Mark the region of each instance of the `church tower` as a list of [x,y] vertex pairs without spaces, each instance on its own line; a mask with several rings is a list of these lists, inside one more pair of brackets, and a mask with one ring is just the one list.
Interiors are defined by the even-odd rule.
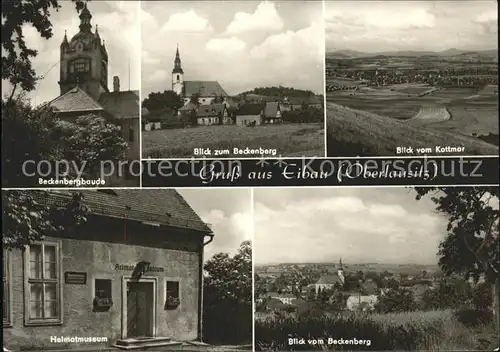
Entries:
[[183,93],[183,87],[184,83],[183,76],[184,73],[181,65],[181,61],[178,46],[177,47],[176,55],[175,57],[174,64],[174,68],[172,72],[172,90],[176,93],[182,97]]
[[101,39],[97,27],[93,33],[91,22],[92,16],[86,5],[86,3],[79,16],[80,20],[79,31],[69,42],[66,33],[60,48],[60,78],[59,83],[61,95],[78,86],[97,101],[102,93],[109,92],[108,85],[108,55],[104,43]]

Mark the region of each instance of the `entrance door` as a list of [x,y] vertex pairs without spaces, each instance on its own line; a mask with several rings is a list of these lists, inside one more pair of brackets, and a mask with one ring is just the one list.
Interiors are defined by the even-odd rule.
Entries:
[[129,282],[127,284],[127,338],[148,337],[153,336],[153,320],[154,286],[152,282]]

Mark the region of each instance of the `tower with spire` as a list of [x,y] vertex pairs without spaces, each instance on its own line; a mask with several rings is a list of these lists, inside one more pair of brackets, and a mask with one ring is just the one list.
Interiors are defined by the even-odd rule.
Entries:
[[178,94],[178,95],[182,96],[184,87],[184,76],[183,78],[184,73],[182,68],[178,44],[177,47],[176,54],[174,62],[174,67],[172,73],[172,90]]
[[108,55],[104,43],[100,37],[97,26],[93,33],[91,21],[92,17],[86,3],[79,16],[80,20],[79,31],[69,41],[66,31],[60,49],[60,76],[59,83],[61,95],[78,86],[93,98],[98,100],[101,94],[105,92],[109,92],[108,85]]

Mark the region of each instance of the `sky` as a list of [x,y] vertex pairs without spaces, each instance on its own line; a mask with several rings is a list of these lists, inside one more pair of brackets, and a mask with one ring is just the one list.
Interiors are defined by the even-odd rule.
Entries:
[[[108,86],[112,91],[112,76],[119,76],[122,90],[139,90],[141,81],[140,71],[141,63],[141,43],[139,13],[140,9],[140,1],[89,1],[88,8],[93,16],[91,22],[94,31],[97,24],[101,39],[105,41],[109,59],[108,68]],[[38,50],[38,55],[32,61],[36,74],[45,78],[39,82],[36,90],[28,95],[32,100],[32,104],[36,105],[50,101],[59,96],[60,90],[58,83],[59,79],[59,72],[60,46],[66,29],[69,41],[78,32],[80,21],[74,3],[67,1],[60,1],[61,8],[57,12],[52,10],[50,18],[53,26],[53,36],[48,40],[42,38],[32,25],[23,25],[23,31],[28,47]],[[6,94],[10,87],[6,82],[2,82],[2,91]]]
[[276,86],[281,85],[323,93],[324,37],[323,4],[319,1],[303,1],[288,1],[168,1],[143,1],[141,14],[142,30],[142,96],[158,91],[171,90],[172,72],[177,43],[180,51],[185,80],[207,80],[218,81],[226,92],[231,95],[262,86]]
[[426,197],[419,201],[415,200],[415,192],[407,188],[278,188],[274,189],[255,189],[254,194],[255,235],[254,240],[254,260],[257,265],[284,263],[328,262],[337,263],[340,257],[346,263],[422,264],[437,264],[437,254],[439,244],[446,234],[447,219],[442,215],[435,212],[434,204]]
[[253,231],[251,193],[251,189],[179,189],[177,190],[201,218],[205,222],[210,224],[215,236],[213,241],[205,247],[205,260],[207,260],[215,254],[222,252],[234,255],[243,241],[252,239]]
[[441,51],[453,48],[467,50],[488,50],[497,49],[497,1],[468,0],[450,1],[356,1],[356,6],[352,6],[352,1],[330,1],[325,2],[326,51],[349,50],[364,52],[375,52],[401,50],[430,51]]

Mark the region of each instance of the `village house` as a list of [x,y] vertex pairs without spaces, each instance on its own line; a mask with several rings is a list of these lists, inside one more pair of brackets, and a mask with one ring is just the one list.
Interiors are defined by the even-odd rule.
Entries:
[[215,104],[217,103],[213,103],[208,105],[200,105],[197,110],[197,124],[200,125],[228,124],[230,124],[228,112],[225,105],[221,103]]
[[[108,341],[92,344],[94,350],[111,345],[121,346],[179,345],[181,341],[202,340],[203,256],[205,246],[212,241],[214,235],[211,230],[177,192],[171,189],[140,190],[117,189],[113,190],[82,190],[83,201],[89,210],[86,223],[55,237],[47,237],[42,241],[27,246],[25,251],[4,249],[3,333],[4,345],[11,350],[71,349],[78,348],[77,343],[55,343],[51,337],[103,337]],[[39,204],[61,205],[71,199],[70,191],[55,191],[49,192],[31,191]]]
[[242,104],[238,109],[235,114],[236,114],[236,124],[245,126],[250,125],[262,125],[262,116],[264,108],[264,104]]
[[282,101],[280,101],[280,106],[281,112],[301,110],[304,106],[311,107],[319,109],[323,107],[323,102],[320,96],[313,96],[311,97],[284,97]]
[[378,301],[378,295],[362,295],[361,293],[357,293],[349,296],[346,303],[346,308],[351,311],[360,311],[358,310],[367,311],[371,311],[375,309],[375,305]]
[[65,34],[60,47],[60,96],[49,102],[48,106],[63,120],[72,121],[81,116],[94,114],[102,117],[119,128],[122,138],[128,143],[127,160],[131,161],[140,159],[139,143],[140,125],[140,100],[138,91],[120,90],[120,80],[118,76],[113,77],[113,91],[108,90],[108,55],[105,45],[100,36],[96,25],[95,33],[92,29],[91,20],[92,16],[86,4],[79,16],[80,20],[79,32],[69,40]]
[[263,116],[263,122],[268,124],[272,124],[281,123],[282,121],[282,117],[280,108],[280,104],[277,102],[267,102],[264,109]]
[[143,108],[142,111],[141,121],[144,131],[148,131],[159,130],[164,128],[170,125],[174,126],[180,122],[177,115],[171,110],[167,109],[159,111],[155,111],[151,112],[147,111],[147,109]]
[[272,299],[279,300],[281,303],[289,305],[293,303],[291,302],[297,298],[296,296],[289,293],[282,293],[270,292],[266,294],[266,296],[267,298]]

